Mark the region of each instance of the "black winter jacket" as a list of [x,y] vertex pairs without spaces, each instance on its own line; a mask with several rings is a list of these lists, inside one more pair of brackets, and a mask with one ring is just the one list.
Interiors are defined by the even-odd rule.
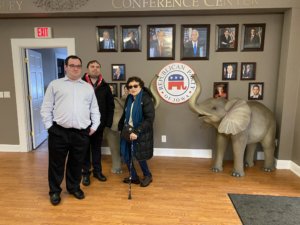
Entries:
[[[145,87],[143,89],[142,101],[141,101],[143,116],[143,120],[140,126],[139,127],[134,129],[134,133],[136,133],[138,137],[137,142],[137,146],[138,146],[135,152],[137,160],[147,160],[153,157],[153,150],[154,146],[153,141],[153,126],[155,115],[154,103],[153,103],[151,91]],[[128,101],[128,97],[126,98],[124,110],[121,118],[119,122],[118,127],[118,128],[120,132],[123,128],[125,119],[125,109]]]
[[[104,127],[109,127],[109,129],[112,125],[114,113],[115,104],[114,103],[114,98],[111,92],[111,90],[108,84],[109,83],[106,83],[104,79],[103,79],[100,85],[95,89],[95,93],[97,100],[101,117],[101,122],[99,127],[97,128]],[[85,75],[81,79],[87,82],[88,82]]]

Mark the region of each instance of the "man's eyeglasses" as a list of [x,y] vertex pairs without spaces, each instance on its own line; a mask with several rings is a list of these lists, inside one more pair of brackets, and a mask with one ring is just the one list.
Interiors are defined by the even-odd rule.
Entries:
[[81,69],[82,67],[82,65],[77,65],[71,64],[67,66],[71,67],[69,68],[75,69],[73,68]]
[[138,85],[131,85],[127,87],[128,89],[137,88],[140,86]]

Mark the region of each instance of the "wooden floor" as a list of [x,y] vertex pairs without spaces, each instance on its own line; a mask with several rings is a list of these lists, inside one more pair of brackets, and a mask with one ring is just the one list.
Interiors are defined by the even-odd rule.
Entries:
[[246,177],[236,178],[230,176],[232,162],[226,161],[223,173],[214,173],[209,170],[211,163],[210,159],[164,157],[155,157],[150,160],[149,164],[153,174],[154,181],[149,187],[143,188],[136,185],[132,185],[132,200],[128,200],[128,185],[121,183],[122,179],[128,175],[125,168],[124,174],[118,175],[110,173],[111,160],[110,156],[104,156],[103,163],[103,171],[109,180],[102,183],[92,178],[90,187],[82,187],[87,197],[83,200],[77,200],[66,192],[64,181],[62,185],[63,191],[61,195],[62,199],[61,204],[53,207],[49,202],[47,176],[48,156],[46,147],[27,153],[0,153],[0,224],[7,225],[17,224],[24,225],[63,225],[70,224],[74,225],[113,224],[164,224],[173,225],[177,224],[198,225],[235,225],[242,224],[227,194],[232,193],[241,193],[286,196],[300,196],[300,178],[288,170],[278,170],[269,174],[261,171],[262,162],[258,162],[255,167],[246,170]]

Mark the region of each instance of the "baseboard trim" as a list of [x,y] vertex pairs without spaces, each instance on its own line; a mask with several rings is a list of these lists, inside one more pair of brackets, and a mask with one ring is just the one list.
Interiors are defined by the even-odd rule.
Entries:
[[160,148],[154,148],[154,156],[159,156],[178,157],[184,157],[201,158],[212,158],[212,150],[210,149],[178,149]]
[[276,169],[286,169],[290,170],[298,176],[300,177],[300,166],[298,165],[294,162],[290,160],[276,160]]
[[[177,157],[182,157],[201,158],[212,158],[212,150],[210,149],[179,149],[161,148],[154,148],[154,156],[158,156]],[[102,147],[102,154],[106,155],[110,155],[110,148],[108,147]]]
[[24,147],[20,145],[1,145],[0,143],[0,152],[27,152],[25,148],[24,150]]

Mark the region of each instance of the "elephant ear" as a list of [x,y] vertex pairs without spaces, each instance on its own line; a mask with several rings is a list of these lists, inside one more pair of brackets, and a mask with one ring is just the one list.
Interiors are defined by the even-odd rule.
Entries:
[[223,118],[218,128],[218,132],[221,133],[230,134],[235,135],[245,130],[248,126],[250,122],[251,112],[250,108],[245,100],[238,99],[234,99],[229,101],[228,101],[225,106],[226,115]]

